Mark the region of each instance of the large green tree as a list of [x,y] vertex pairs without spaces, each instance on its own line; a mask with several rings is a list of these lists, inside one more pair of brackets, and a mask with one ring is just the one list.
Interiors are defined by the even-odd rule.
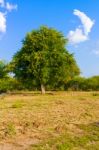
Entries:
[[24,37],[22,48],[15,54],[11,63],[12,69],[16,77],[22,82],[26,82],[27,85],[29,82],[30,86],[34,82],[41,86],[41,89],[42,93],[45,93],[45,89],[46,85],[53,85],[53,86],[58,83],[63,83],[67,82],[67,81],[80,73],[79,69],[73,56],[73,54],[71,54],[67,51],[66,46],[68,40],[64,38],[63,34],[52,28],[48,28],[48,27],[43,26],[38,29],[39,30],[34,30],[26,35],[25,39]]

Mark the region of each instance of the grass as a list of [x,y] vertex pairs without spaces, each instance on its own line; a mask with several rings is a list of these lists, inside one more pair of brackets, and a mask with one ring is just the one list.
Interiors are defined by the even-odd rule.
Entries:
[[8,135],[8,137],[12,137],[16,134],[15,127],[13,123],[9,122],[5,128],[4,132],[6,133],[4,133],[5,135],[6,138]]
[[62,150],[69,150],[78,149],[78,150],[82,149],[86,149],[90,150],[91,149],[98,150],[99,148],[99,126],[98,126],[94,124],[95,125],[80,125],[79,128],[82,129],[83,133],[82,135],[78,136],[79,135],[70,136],[70,135],[66,133],[62,135],[59,136],[59,137],[51,139],[51,140],[44,142],[46,143],[41,143],[41,145],[33,145],[31,146],[31,150],[43,150],[41,149],[47,150],[51,150],[49,149],[55,150],[53,149]]
[[12,104],[11,108],[22,108],[24,105],[25,104],[21,101],[18,100],[13,103],[15,104]]
[[[0,98],[0,149],[7,150],[8,146],[10,148],[8,149],[25,150],[99,150],[99,92],[54,92],[52,93],[48,93],[45,95],[41,95],[38,93],[18,93],[10,94]],[[2,147],[3,144],[3,149]]]

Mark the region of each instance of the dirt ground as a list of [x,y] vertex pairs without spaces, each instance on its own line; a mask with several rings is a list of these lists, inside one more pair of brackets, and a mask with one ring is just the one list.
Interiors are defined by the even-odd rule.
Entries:
[[93,148],[93,150],[98,150],[99,146],[99,92],[54,92],[52,93],[48,93],[45,95],[41,95],[38,93],[28,93],[12,94],[4,95],[0,96],[0,150],[82,150],[87,149],[89,150]]

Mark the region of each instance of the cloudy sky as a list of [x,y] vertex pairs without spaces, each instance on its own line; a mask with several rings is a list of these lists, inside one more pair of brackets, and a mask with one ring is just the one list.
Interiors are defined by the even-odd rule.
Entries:
[[99,75],[99,18],[98,13],[99,15],[99,0],[0,0],[0,59],[4,59],[5,60],[10,61],[14,53],[21,48],[22,44],[21,42],[23,39],[26,33],[32,30],[37,28],[42,25],[46,25],[50,27],[53,27],[63,32],[64,36],[68,38],[69,40],[68,46],[68,50],[72,53],[74,53],[74,55],[78,64],[81,69],[82,75],[87,77],[90,76],[95,75]]

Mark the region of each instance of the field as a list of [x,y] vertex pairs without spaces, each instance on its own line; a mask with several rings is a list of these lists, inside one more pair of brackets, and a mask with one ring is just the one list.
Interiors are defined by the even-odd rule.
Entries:
[[57,92],[47,93],[46,95],[42,95],[39,93],[29,93],[22,93],[3,95],[0,96],[0,150],[99,150],[99,92]]

